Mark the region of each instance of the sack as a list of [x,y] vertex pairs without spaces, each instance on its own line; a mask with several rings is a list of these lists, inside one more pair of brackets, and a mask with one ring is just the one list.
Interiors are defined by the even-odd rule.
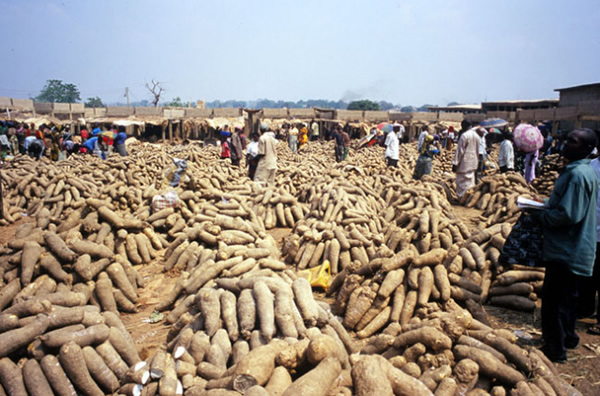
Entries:
[[523,212],[520,216],[506,239],[502,249],[500,258],[501,262],[508,264],[519,264],[534,267],[541,266],[542,262],[543,242],[543,233],[540,225],[530,214]]
[[176,207],[178,203],[178,197],[176,191],[170,191],[163,195],[157,195],[153,197],[152,202],[152,208],[154,213],[160,210],[165,208]]

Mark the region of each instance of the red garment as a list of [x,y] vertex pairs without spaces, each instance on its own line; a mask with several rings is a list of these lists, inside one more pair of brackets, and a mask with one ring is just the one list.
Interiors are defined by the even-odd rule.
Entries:
[[84,141],[88,139],[89,135],[88,131],[85,129],[81,130],[81,134],[80,132],[81,137]]
[[230,158],[230,149],[228,144],[226,141],[221,144],[221,158]]

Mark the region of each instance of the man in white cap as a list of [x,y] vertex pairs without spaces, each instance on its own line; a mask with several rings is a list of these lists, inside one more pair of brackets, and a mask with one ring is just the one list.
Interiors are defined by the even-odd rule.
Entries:
[[275,176],[277,168],[277,159],[276,146],[278,142],[276,139],[274,134],[266,123],[261,123],[260,128],[262,134],[258,142],[258,163],[254,177],[254,181],[271,186],[275,184]]

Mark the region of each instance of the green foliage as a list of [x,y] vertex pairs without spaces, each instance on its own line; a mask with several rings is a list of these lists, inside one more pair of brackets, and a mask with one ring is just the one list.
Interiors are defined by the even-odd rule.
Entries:
[[404,106],[401,108],[401,112],[415,112],[418,110],[413,106]]
[[385,101],[379,101],[378,103],[381,111],[387,111],[395,108],[396,106],[392,103]]
[[175,97],[172,101],[164,104],[165,107],[187,107],[187,104],[183,102],[181,98],[179,97]]
[[422,112],[428,112],[430,111],[430,107],[435,107],[435,105],[429,104],[425,104],[423,105],[417,109],[417,111]]
[[80,93],[77,87],[73,84],[67,83],[63,83],[62,80],[47,80],[46,84],[35,99],[36,101],[41,102],[68,103],[74,103],[81,100]]
[[354,101],[349,104],[347,108],[349,110],[367,110],[376,111],[380,110],[380,106],[378,103],[368,100],[361,100],[359,101]]
[[459,103],[454,101],[449,103],[448,102],[447,106],[456,106],[461,104]]
[[90,108],[99,108],[106,107],[102,101],[100,97],[97,96],[92,98],[87,98],[87,100],[85,103],[85,107]]

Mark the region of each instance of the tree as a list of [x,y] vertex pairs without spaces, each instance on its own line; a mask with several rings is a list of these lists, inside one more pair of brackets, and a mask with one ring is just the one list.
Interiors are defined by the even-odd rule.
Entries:
[[347,108],[349,110],[369,110],[376,111],[380,110],[380,107],[378,103],[368,100],[359,100],[361,101],[356,101],[350,102]]
[[455,102],[453,101],[453,102],[448,103],[447,106],[456,106],[461,104],[457,102]]
[[429,104],[425,104],[423,105],[417,109],[417,111],[422,112],[430,112],[430,107],[435,107],[435,105]]
[[413,106],[404,106],[401,108],[401,112],[405,112],[409,113],[411,112],[415,112],[418,110]]
[[105,106],[100,97],[97,96],[92,98],[87,98],[87,100],[85,104],[85,107],[92,108],[100,108],[105,107]]
[[180,97],[175,97],[177,98],[172,99],[172,101],[163,105],[170,107],[185,107],[188,105],[184,103],[183,103]]
[[381,110],[386,111],[393,109],[395,107],[394,104],[391,103],[386,101],[381,101],[377,104],[379,104]]
[[154,79],[151,80],[151,85],[148,83],[145,84],[146,87],[150,92],[153,96],[153,98],[152,103],[154,107],[158,107],[158,104],[160,100],[160,98],[162,94],[165,90],[164,89],[159,81],[154,81]]
[[62,80],[47,80],[46,84],[35,99],[36,101],[41,102],[70,103],[81,101],[79,89],[73,84],[67,83],[63,83]]

